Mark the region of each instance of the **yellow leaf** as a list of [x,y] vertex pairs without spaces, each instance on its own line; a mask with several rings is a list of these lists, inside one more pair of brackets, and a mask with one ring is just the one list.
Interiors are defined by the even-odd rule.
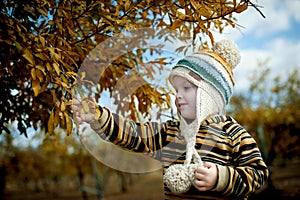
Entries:
[[59,74],[60,76],[61,71],[59,67],[59,64],[55,62],[54,61],[53,66],[58,76]]
[[210,39],[212,44],[214,44],[214,39],[213,35],[209,30],[207,33]]
[[41,81],[39,82],[42,82],[44,77],[42,71],[38,69],[36,69],[36,74],[37,78]]
[[48,15],[46,9],[42,9],[38,7],[36,7],[37,11],[43,15],[46,16]]
[[44,75],[46,75],[45,68],[43,66],[39,65],[37,65],[36,68],[43,72]]
[[205,17],[208,18],[212,17],[212,15],[211,8],[206,5],[203,3],[202,2],[201,7],[198,11],[198,12],[200,15]]
[[54,25],[56,23],[52,20],[49,20],[48,23],[50,25]]
[[34,79],[36,80],[32,80],[32,86],[34,93],[35,98],[39,93],[40,86],[40,82],[39,79]]
[[35,62],[33,56],[30,51],[26,48],[23,48],[23,55],[22,55],[26,60],[30,62],[30,64],[35,65]]
[[66,124],[66,120],[64,116],[64,113],[60,111],[59,110],[59,114],[58,114],[60,119],[59,123],[60,121],[60,126],[61,128],[65,128]]
[[50,135],[54,133],[54,112],[52,109],[50,116],[48,120],[48,132]]
[[34,55],[42,60],[47,60],[48,59],[45,55],[44,53],[37,53]]
[[234,28],[235,26],[234,22],[231,20],[224,17],[224,21],[225,19],[228,23],[229,24]]
[[191,3],[195,10],[197,10],[202,6],[199,4],[197,4],[199,3],[193,0],[191,0]]
[[55,48],[55,50],[60,51],[60,52],[63,51],[63,50],[59,48]]
[[180,6],[183,6],[181,7],[185,6],[185,1],[183,0],[179,0]]
[[243,4],[238,6],[235,10],[235,12],[240,13],[244,11],[248,8],[248,4],[246,3]]
[[36,80],[36,72],[35,68],[32,68],[31,71],[31,76],[33,80]]
[[60,113],[61,113],[59,109],[57,109],[55,114],[54,117],[54,124],[56,125],[61,121],[60,117]]
[[120,24],[124,21],[118,19],[115,21],[117,24]]
[[96,108],[95,113],[95,117],[94,117],[97,121],[100,117],[100,113],[101,114],[98,108],[97,110]]
[[55,90],[51,90],[52,100],[52,102],[55,102],[57,97]]
[[62,100],[60,108],[62,112],[64,112],[66,108],[65,104]]
[[50,73],[52,71],[52,67],[51,67],[50,63],[47,62],[46,64],[46,68]]
[[184,22],[180,20],[176,20],[172,25],[171,27],[172,29],[176,29],[182,25],[183,23]]
[[69,13],[64,10],[62,10],[63,15],[67,18],[71,18],[69,14]]
[[16,25],[16,27],[19,33],[23,32],[22,31],[19,25]]
[[178,19],[185,20],[187,16],[181,12],[179,11],[176,12],[176,17],[178,17]]
[[186,48],[188,47],[184,45],[182,46],[181,46],[176,49],[175,48],[175,52],[181,52]]
[[126,12],[130,7],[131,3],[130,1],[126,1],[125,4],[125,8]]
[[22,46],[20,45],[21,44],[15,41],[16,48],[20,51],[22,50]]
[[86,72],[84,70],[81,74],[81,76],[80,80],[83,81],[86,76]]
[[53,58],[56,60],[61,60],[60,55],[60,54],[55,53],[55,49],[51,47],[46,48],[50,51],[50,55],[52,59]]
[[72,133],[73,125],[72,121],[69,116],[67,112],[64,112],[64,116],[66,121],[66,127],[67,135],[71,135]]
[[83,113],[88,113],[89,111],[89,102],[87,101],[82,101],[81,105],[82,103]]
[[62,76],[61,78],[62,82],[66,84],[67,86],[68,82],[68,78],[67,80],[66,76]]
[[70,88],[69,84],[68,86],[67,83],[60,81],[60,85],[64,87],[65,88]]
[[43,36],[39,35],[39,39],[42,45],[42,47],[45,47],[45,38]]

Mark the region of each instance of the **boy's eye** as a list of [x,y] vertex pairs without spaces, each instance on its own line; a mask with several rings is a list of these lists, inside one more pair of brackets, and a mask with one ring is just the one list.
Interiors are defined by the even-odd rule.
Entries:
[[185,86],[184,89],[187,90],[191,88],[190,86]]

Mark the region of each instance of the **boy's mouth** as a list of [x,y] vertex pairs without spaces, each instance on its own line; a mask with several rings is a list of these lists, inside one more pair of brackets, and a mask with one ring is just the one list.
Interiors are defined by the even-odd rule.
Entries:
[[179,110],[180,109],[184,106],[188,104],[185,103],[179,103],[178,106]]

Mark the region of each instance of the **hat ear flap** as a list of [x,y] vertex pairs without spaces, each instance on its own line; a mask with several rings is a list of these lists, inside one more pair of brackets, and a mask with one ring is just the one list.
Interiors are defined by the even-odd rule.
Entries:
[[211,115],[219,114],[223,114],[225,109],[225,104],[221,95],[220,94],[213,86],[206,82],[202,81],[199,86],[198,88],[199,92],[199,97],[197,97],[199,102],[196,109],[199,113],[197,117],[199,116],[200,118],[200,123],[204,120]]

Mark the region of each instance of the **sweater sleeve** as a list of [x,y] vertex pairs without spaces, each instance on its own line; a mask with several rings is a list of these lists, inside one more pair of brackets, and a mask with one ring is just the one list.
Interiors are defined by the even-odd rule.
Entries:
[[148,122],[143,124],[137,123],[131,120],[124,118],[120,115],[114,114],[108,109],[102,107],[101,114],[98,120],[95,120],[90,123],[92,129],[98,133],[102,138],[111,142],[123,148],[133,151],[142,153],[147,154],[152,157],[159,158],[159,153],[158,153],[161,149],[165,140],[161,130],[164,129],[165,124],[163,124],[152,122]]
[[230,166],[226,166],[218,165],[218,181],[217,186],[213,189],[227,196],[232,197],[247,197],[263,186],[267,179],[269,174],[268,168],[263,160],[259,149],[255,140],[244,128],[237,124],[233,124],[227,132],[230,132],[231,140],[232,152],[232,163]]

